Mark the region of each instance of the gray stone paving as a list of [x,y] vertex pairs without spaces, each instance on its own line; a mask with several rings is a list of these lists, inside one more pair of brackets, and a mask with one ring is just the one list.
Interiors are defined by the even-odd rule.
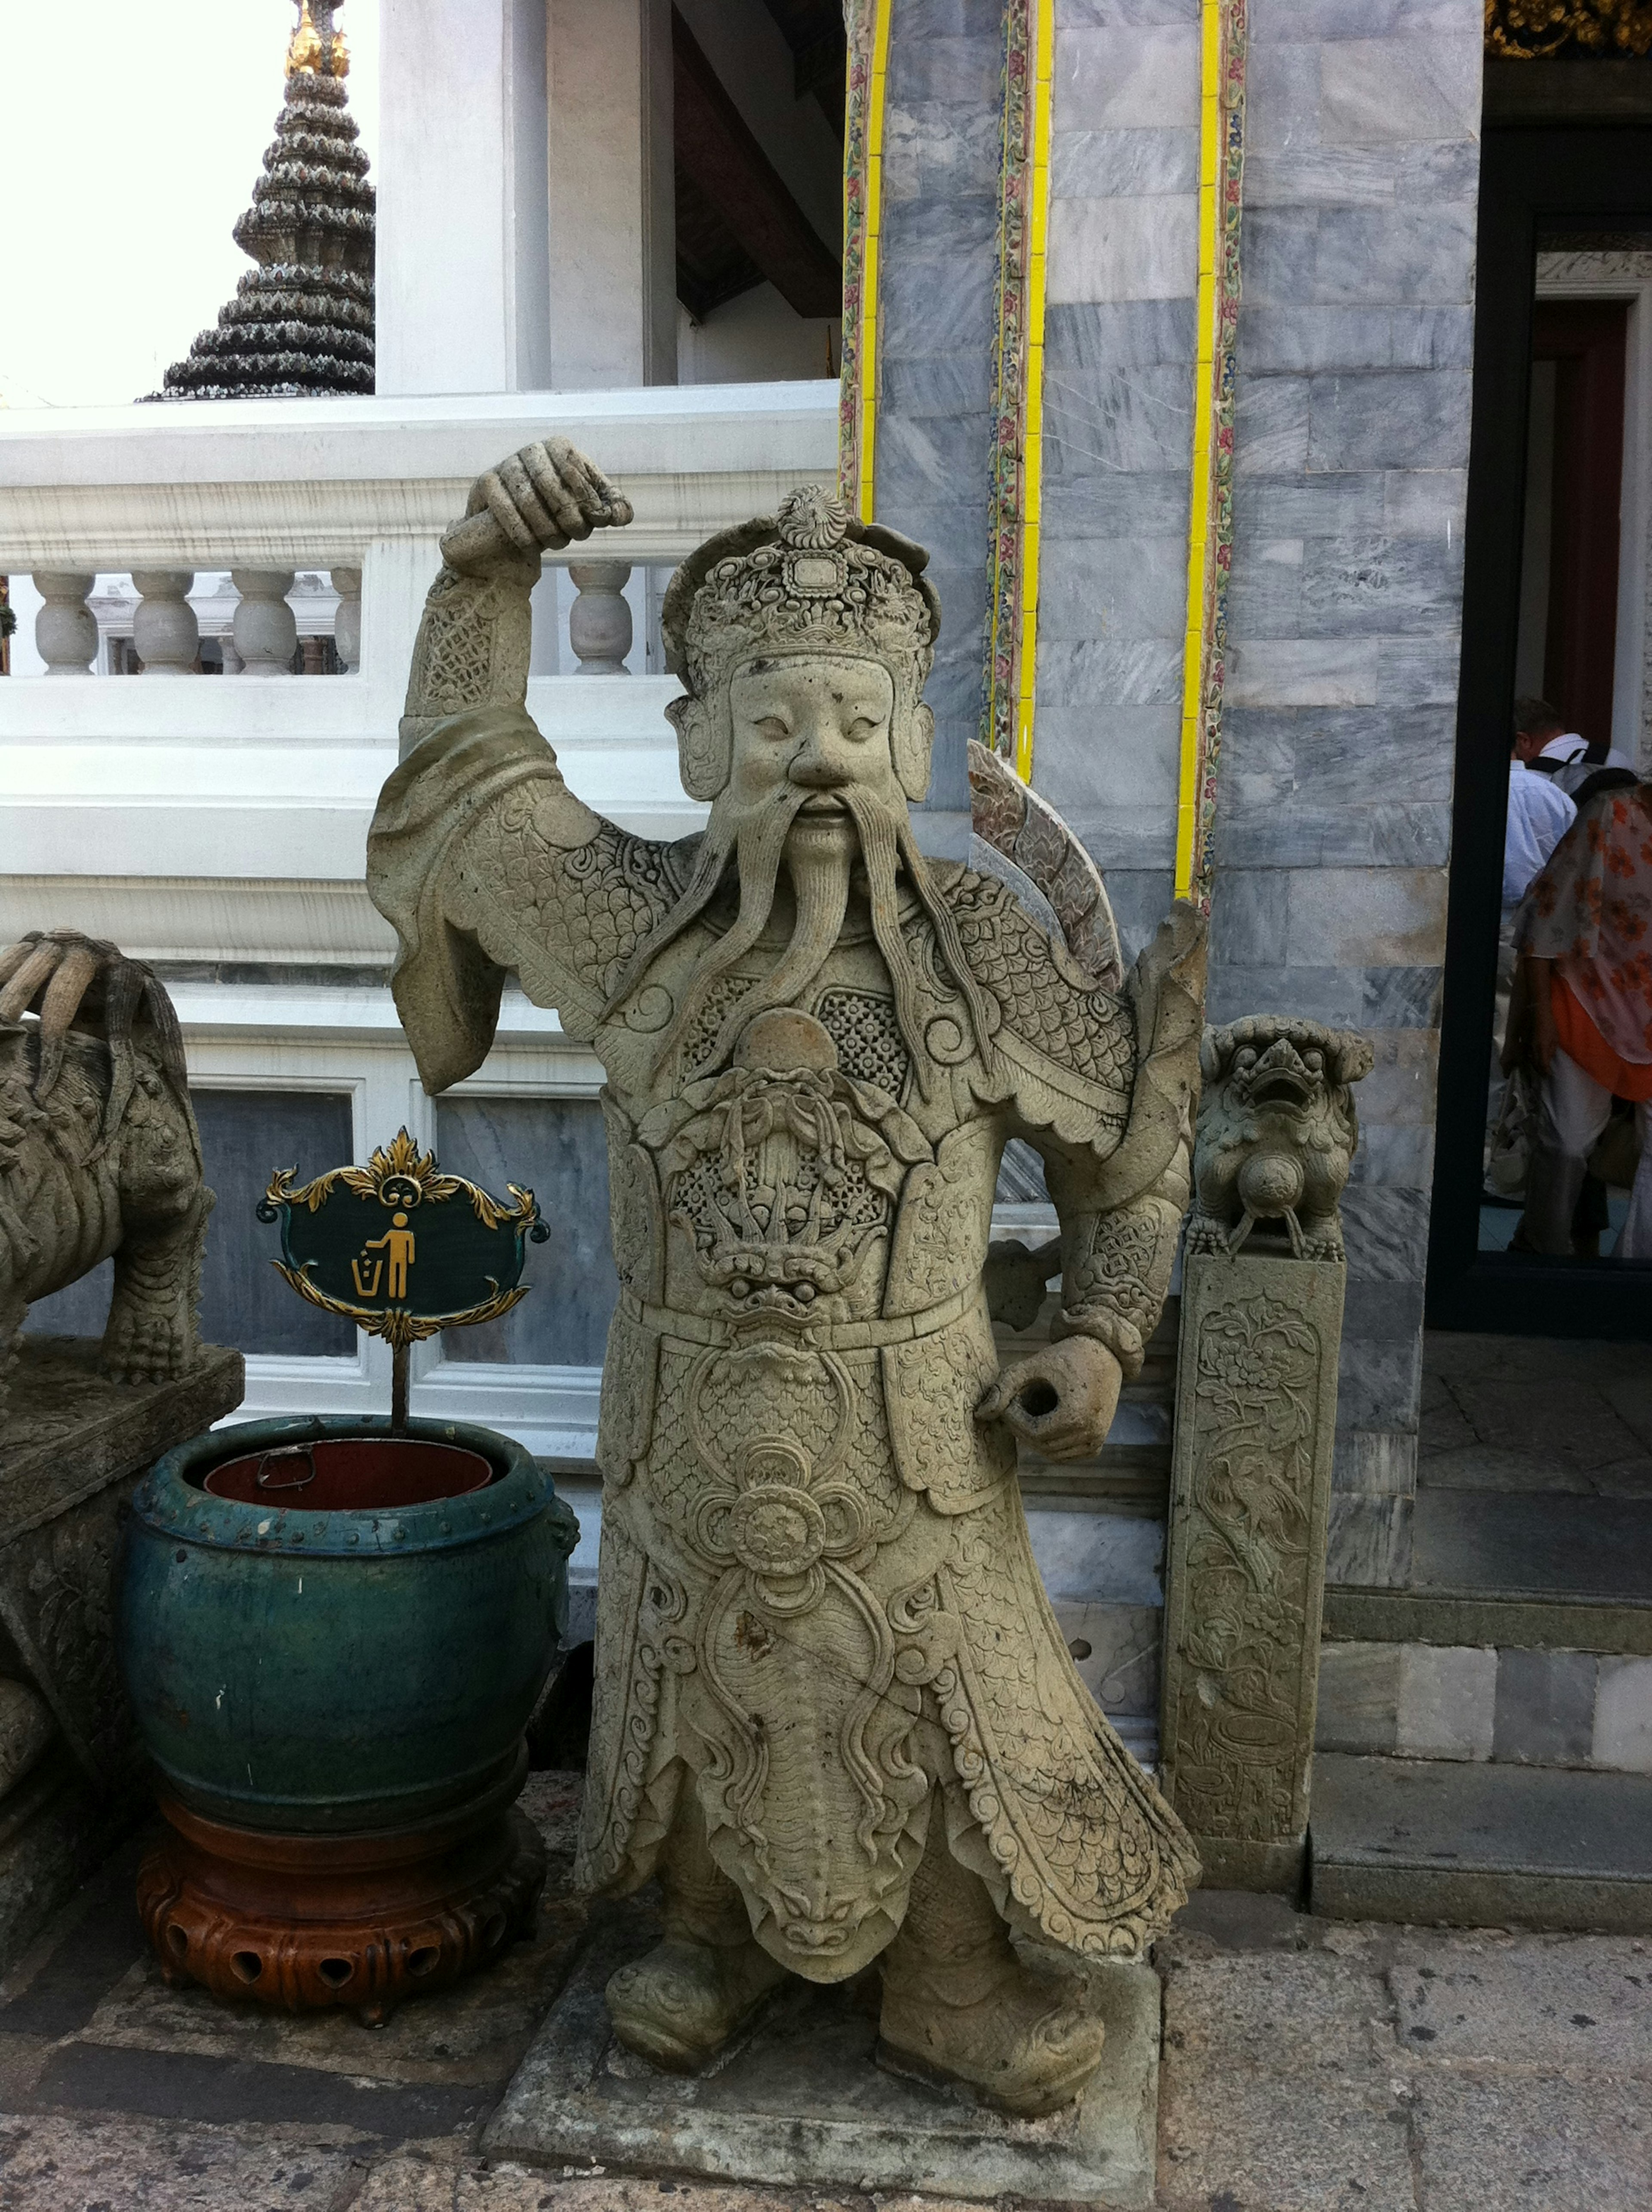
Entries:
[[[1652,1940],[1333,1924],[1292,1912],[1281,1900],[1220,1893],[1198,1895],[1158,1954],[1165,2001],[1158,2170],[1158,2212],[1642,2212],[1652,2201]],[[556,1986],[582,1920],[562,1889],[536,1942],[466,1990],[409,2006],[387,2029],[366,2031],[347,2018],[286,2021],[164,1990],[147,1962],[131,1902],[131,1855],[111,1863],[0,1987],[0,2212],[947,2212],[963,2210],[937,2197],[714,2185],[568,2166],[538,2170],[482,2156],[480,2134]],[[529,1795],[563,1885],[577,1778],[538,1776]]]

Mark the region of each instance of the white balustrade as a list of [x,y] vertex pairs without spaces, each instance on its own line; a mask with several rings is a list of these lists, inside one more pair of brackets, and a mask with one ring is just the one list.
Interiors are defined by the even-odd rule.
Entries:
[[231,580],[240,599],[234,617],[233,640],[246,677],[279,677],[291,672],[291,662],[298,643],[297,623],[285,596],[293,587],[295,572],[234,568],[231,572]]
[[340,598],[335,622],[334,641],[336,652],[345,673],[359,673],[361,653],[362,569],[359,568],[334,568],[331,572],[331,581]]
[[33,580],[45,603],[35,617],[35,644],[48,676],[81,675],[88,672],[97,649],[99,635],[96,620],[84,603],[94,586],[95,575],[86,572],[35,572]]
[[133,643],[145,675],[179,677],[195,672],[199,647],[199,623],[186,598],[195,581],[193,570],[134,570],[132,582],[140,597],[133,620]]
[[[677,681],[645,672],[631,634],[643,626],[641,572],[673,565],[714,532],[775,506],[792,484],[833,481],[836,467],[836,386],[795,386],[220,404],[197,409],[0,410],[0,574],[32,577],[46,601],[34,623],[41,659],[52,674],[84,677],[96,653],[96,616],[125,637],[133,602],[108,589],[88,609],[94,578],[137,574],[137,649],[148,669],[194,665],[191,577],[202,631],[222,641],[224,669],[282,674],[294,664],[298,633],[332,630],[349,680],[168,684],[0,679],[0,930],[74,921],[146,957],[356,967],[386,962],[393,948],[363,883],[365,838],[379,791],[394,763],[410,662],[440,539],[480,471],[551,429],[565,434],[623,486],[637,518],[622,534],[575,544],[552,557],[568,583],[538,598],[570,618],[555,665],[530,675],[526,703],[582,798],[637,835],[674,839],[700,826],[705,811],[683,795],[666,707]],[[231,621],[225,572],[240,596]]]
[[568,564],[568,576],[578,591],[568,616],[569,642],[579,662],[579,673],[586,676],[627,675],[626,660],[633,642],[633,616],[623,593],[632,572],[629,563],[583,561]]

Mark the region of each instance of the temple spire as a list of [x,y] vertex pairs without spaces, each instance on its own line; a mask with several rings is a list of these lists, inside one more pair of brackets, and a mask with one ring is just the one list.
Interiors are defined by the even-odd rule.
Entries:
[[241,277],[235,296],[220,311],[216,325],[197,335],[186,357],[167,369],[159,398],[196,398],[369,393],[374,389],[374,289],[375,197],[347,100],[348,49],[333,20],[343,0],[300,0],[300,18],[287,50],[285,100],[249,206],[234,225],[233,237],[259,265]]

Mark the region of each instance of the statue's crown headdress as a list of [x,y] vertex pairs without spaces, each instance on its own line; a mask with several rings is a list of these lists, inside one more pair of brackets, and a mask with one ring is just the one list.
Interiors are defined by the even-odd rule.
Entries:
[[924,549],[881,526],[859,524],[843,503],[817,485],[804,485],[787,494],[775,516],[756,519],[714,536],[677,568],[665,597],[661,617],[667,667],[702,699],[736,666],[757,656],[813,651],[872,657],[890,665],[900,690],[915,703],[930,668],[939,620],[939,598],[921,574],[929,557]]

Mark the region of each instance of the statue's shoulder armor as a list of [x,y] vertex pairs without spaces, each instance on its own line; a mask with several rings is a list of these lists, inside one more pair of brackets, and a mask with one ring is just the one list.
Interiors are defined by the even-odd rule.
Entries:
[[636,949],[678,899],[693,861],[683,864],[683,848],[637,836],[602,818],[590,840],[569,849],[556,845],[535,822],[535,787],[526,783],[507,795],[499,816],[498,849],[507,897],[539,908],[541,933],[556,943],[579,976],[604,997],[615,987]]
[[1108,1092],[1127,1099],[1133,1080],[1136,1052],[1135,1022],[1129,1001],[1097,987],[1027,911],[1007,886],[995,878],[961,868],[941,885],[974,976],[997,998],[1006,1030],[1048,1060]]

